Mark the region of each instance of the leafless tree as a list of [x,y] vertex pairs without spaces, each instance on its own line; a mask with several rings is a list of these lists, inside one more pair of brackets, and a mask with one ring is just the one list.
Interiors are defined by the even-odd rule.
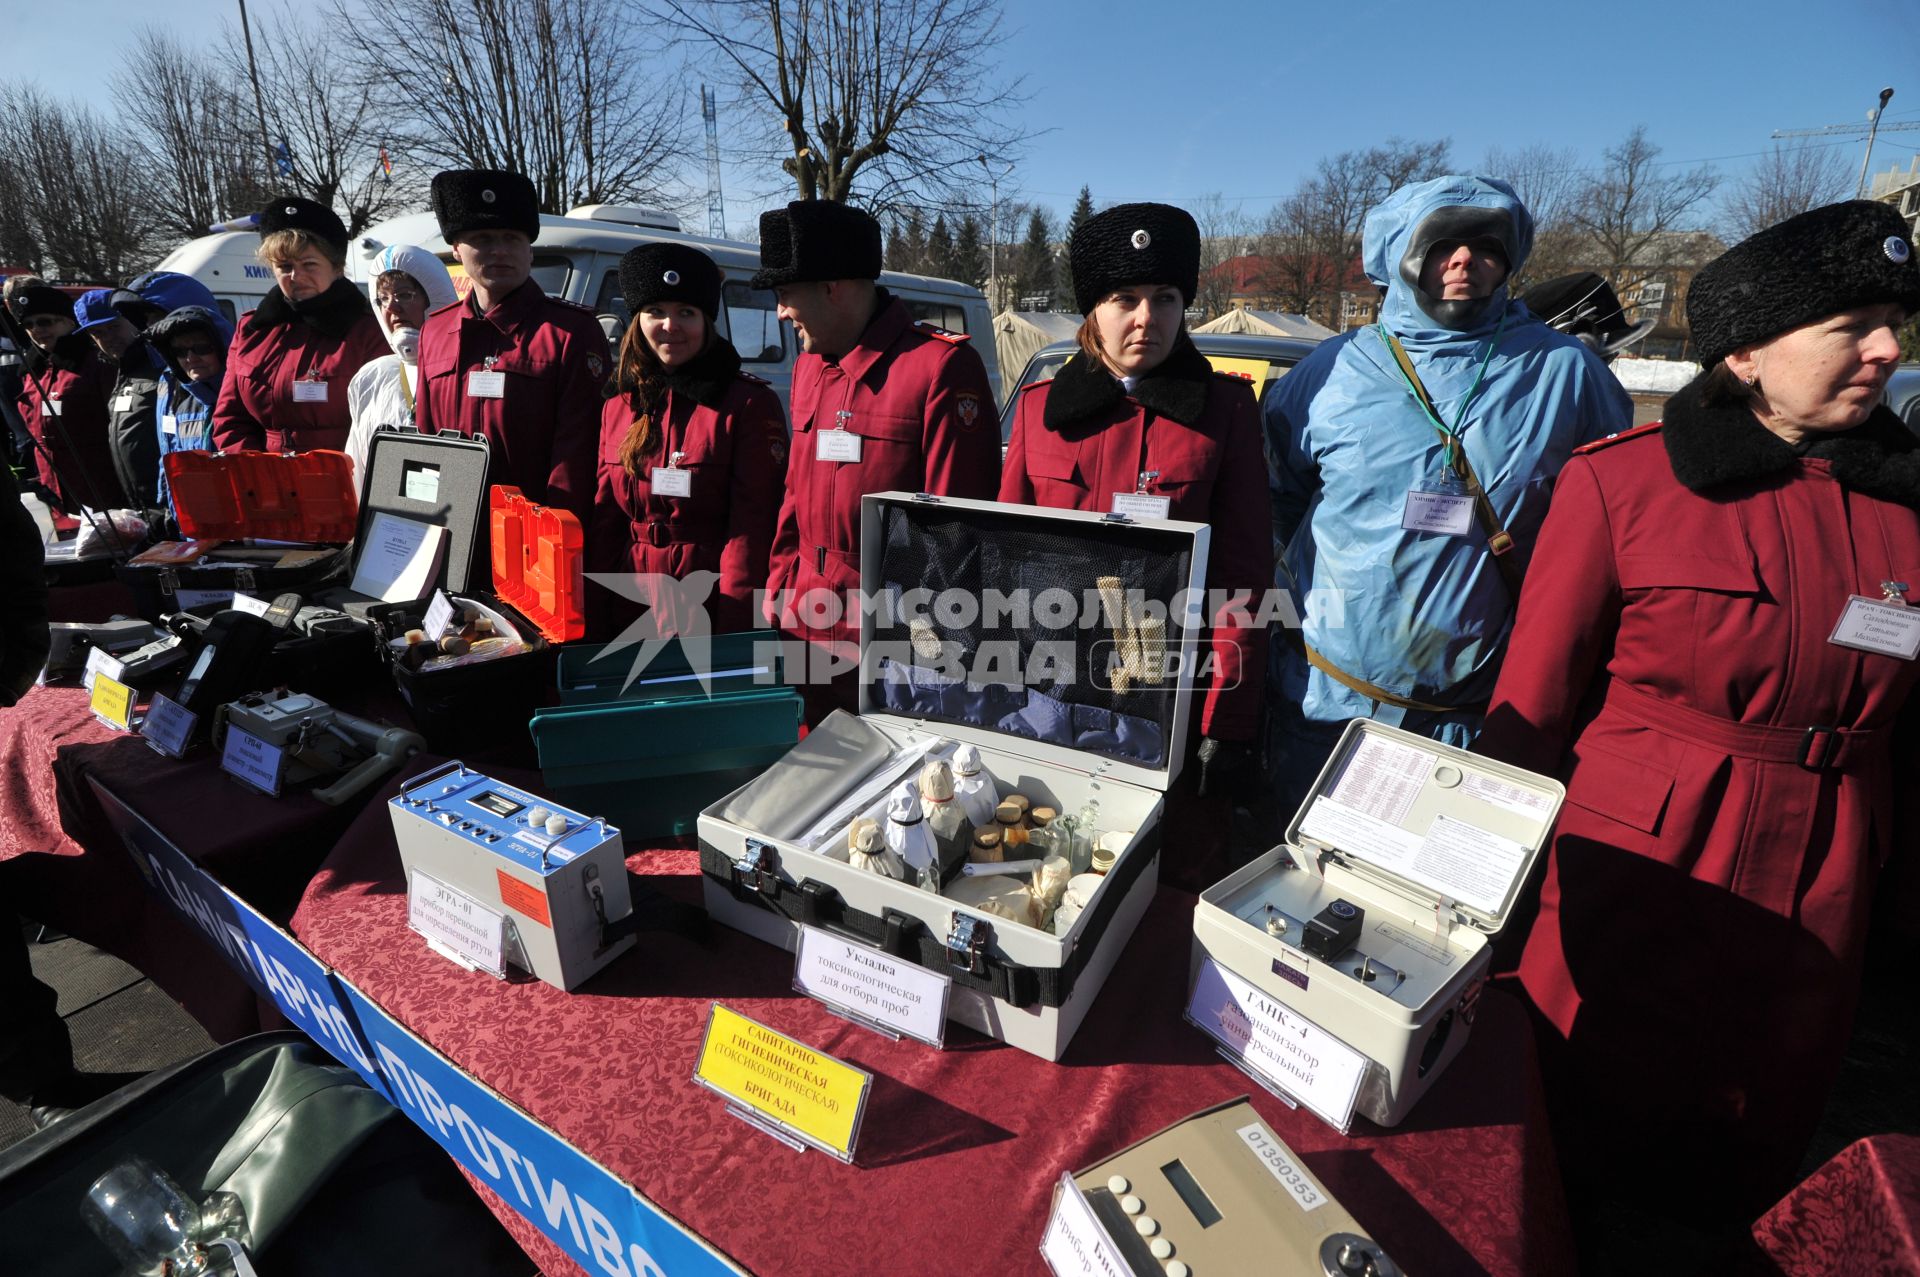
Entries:
[[1533,254],[1509,284],[1515,296],[1532,284],[1580,269],[1589,255],[1585,247],[1586,235],[1570,222],[1570,207],[1584,184],[1579,157],[1571,148],[1555,148],[1539,142],[1513,150],[1490,148],[1481,171],[1512,186],[1533,219],[1535,229]]
[[160,27],[140,31],[112,82],[112,93],[122,123],[131,126],[146,150],[151,168],[147,195],[160,231],[169,237],[188,238],[206,234],[211,225],[227,217],[261,208],[269,194],[265,153],[251,114],[236,94],[225,87],[229,76],[220,59],[190,48]]
[[1221,193],[1204,194],[1190,207],[1200,231],[1200,257],[1198,287],[1194,304],[1208,321],[1231,309],[1235,282],[1233,269],[1228,265],[1236,259],[1250,255],[1256,246],[1255,224],[1236,204],[1229,203]]
[[1786,148],[1777,144],[1729,191],[1723,206],[1723,228],[1730,241],[1742,239],[1794,215],[1850,196],[1856,179],[1845,157],[1837,147],[1814,145]]
[[375,104],[375,118],[392,150],[415,161],[410,183],[417,188],[436,169],[446,167],[504,168],[530,176],[545,211],[559,213],[577,204],[608,202],[681,202],[671,191],[676,167],[686,154],[686,87],[676,68],[666,65],[652,25],[640,21],[623,0],[357,0],[334,0],[332,28],[352,45],[355,89]]
[[146,195],[142,156],[84,107],[61,105],[30,86],[0,86],[0,135],[9,139],[8,163],[28,176],[15,189],[21,204],[13,211],[24,227],[7,238],[35,246],[39,260],[21,263],[50,273],[104,283],[123,281],[144,266],[153,241],[153,224]]
[[1696,229],[1702,206],[1718,187],[1719,177],[1707,164],[1685,171],[1665,172],[1657,161],[1661,148],[1648,139],[1645,126],[1636,126],[1620,143],[1604,152],[1605,165],[1585,180],[1568,209],[1568,222],[1585,238],[1590,267],[1605,274],[1622,297],[1637,284],[1694,251],[1693,237],[1680,233]]
[[1027,136],[1011,119],[1011,109],[1021,102],[1020,82],[999,75],[996,52],[1004,39],[998,0],[649,0],[654,10],[734,73],[748,117],[768,122],[748,135],[789,175],[797,198],[848,201],[859,185],[864,204],[892,210],[916,202],[935,208],[982,204],[986,175],[976,158],[1002,159]]

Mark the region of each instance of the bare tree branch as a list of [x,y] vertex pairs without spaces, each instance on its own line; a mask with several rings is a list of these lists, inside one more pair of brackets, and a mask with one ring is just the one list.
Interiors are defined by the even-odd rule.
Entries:
[[1771,152],[1757,163],[1728,193],[1723,208],[1723,227],[1729,242],[1740,240],[1799,213],[1847,198],[1853,192],[1854,174],[1842,153],[1834,147],[1812,145],[1786,149],[1776,143]]

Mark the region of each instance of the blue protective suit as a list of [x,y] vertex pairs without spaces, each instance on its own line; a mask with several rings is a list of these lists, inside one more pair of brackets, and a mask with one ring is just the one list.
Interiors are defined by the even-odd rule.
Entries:
[[[1461,709],[1434,714],[1371,700],[1309,667],[1294,642],[1275,641],[1270,695],[1300,707],[1277,706],[1275,720],[1332,727],[1355,717],[1375,717],[1462,747],[1470,744],[1496,678],[1516,605],[1476,521],[1464,536],[1403,530],[1402,519],[1410,489],[1440,489],[1445,475],[1442,437],[1413,397],[1377,327],[1367,327],[1328,340],[1274,385],[1263,407],[1278,579],[1301,606],[1304,641],[1341,670],[1403,698]],[[1406,187],[1387,199],[1367,218],[1363,239],[1364,268],[1386,291],[1381,321],[1400,339],[1445,422],[1456,427],[1467,456],[1522,557],[1532,549],[1556,475],[1575,446],[1631,426],[1632,400],[1600,360],[1573,338],[1549,329],[1500,288],[1461,328],[1442,326],[1417,289],[1419,263],[1402,260],[1448,218],[1502,215],[1510,275],[1522,268],[1532,240],[1532,221],[1510,187],[1494,179],[1453,176]]]
[[224,380],[224,367],[220,378],[196,383],[189,380],[171,355],[168,344],[172,336],[192,330],[207,332],[223,347],[231,343],[233,328],[219,310],[199,305],[185,305],[150,326],[143,335],[156,347],[163,365],[159,375],[156,426],[159,433],[160,469],[158,488],[163,506],[172,510],[171,495],[164,468],[165,455],[188,450],[212,451],[212,412]]

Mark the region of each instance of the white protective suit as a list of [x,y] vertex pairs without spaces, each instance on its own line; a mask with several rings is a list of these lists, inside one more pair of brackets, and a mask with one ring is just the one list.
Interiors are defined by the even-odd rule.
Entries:
[[388,327],[386,315],[375,298],[379,275],[396,270],[406,272],[426,294],[428,313],[457,300],[452,279],[444,264],[430,251],[413,245],[391,245],[382,249],[373,263],[367,286],[375,317],[395,353],[366,363],[352,377],[347,390],[351,424],[346,449],[353,463],[356,487],[363,485],[372,434],[381,426],[414,426],[414,387],[420,334],[418,329]]

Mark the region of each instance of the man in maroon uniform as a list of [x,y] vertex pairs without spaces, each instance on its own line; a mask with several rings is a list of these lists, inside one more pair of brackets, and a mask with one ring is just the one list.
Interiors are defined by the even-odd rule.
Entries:
[[860,500],[865,493],[896,490],[992,500],[998,488],[1000,458],[998,418],[984,364],[965,336],[914,322],[904,303],[876,285],[882,258],[880,225],[864,212],[831,202],[797,201],[760,217],[762,269],[752,278],[753,287],[776,291],[779,317],[793,324],[803,351],[795,366],[790,407],[793,429],[785,493],[770,560],[768,616],[786,632],[824,648],[838,674],[830,687],[808,680],[808,720],[817,721],[834,707],[853,708],[858,616],[848,604],[848,593],[859,585]]

